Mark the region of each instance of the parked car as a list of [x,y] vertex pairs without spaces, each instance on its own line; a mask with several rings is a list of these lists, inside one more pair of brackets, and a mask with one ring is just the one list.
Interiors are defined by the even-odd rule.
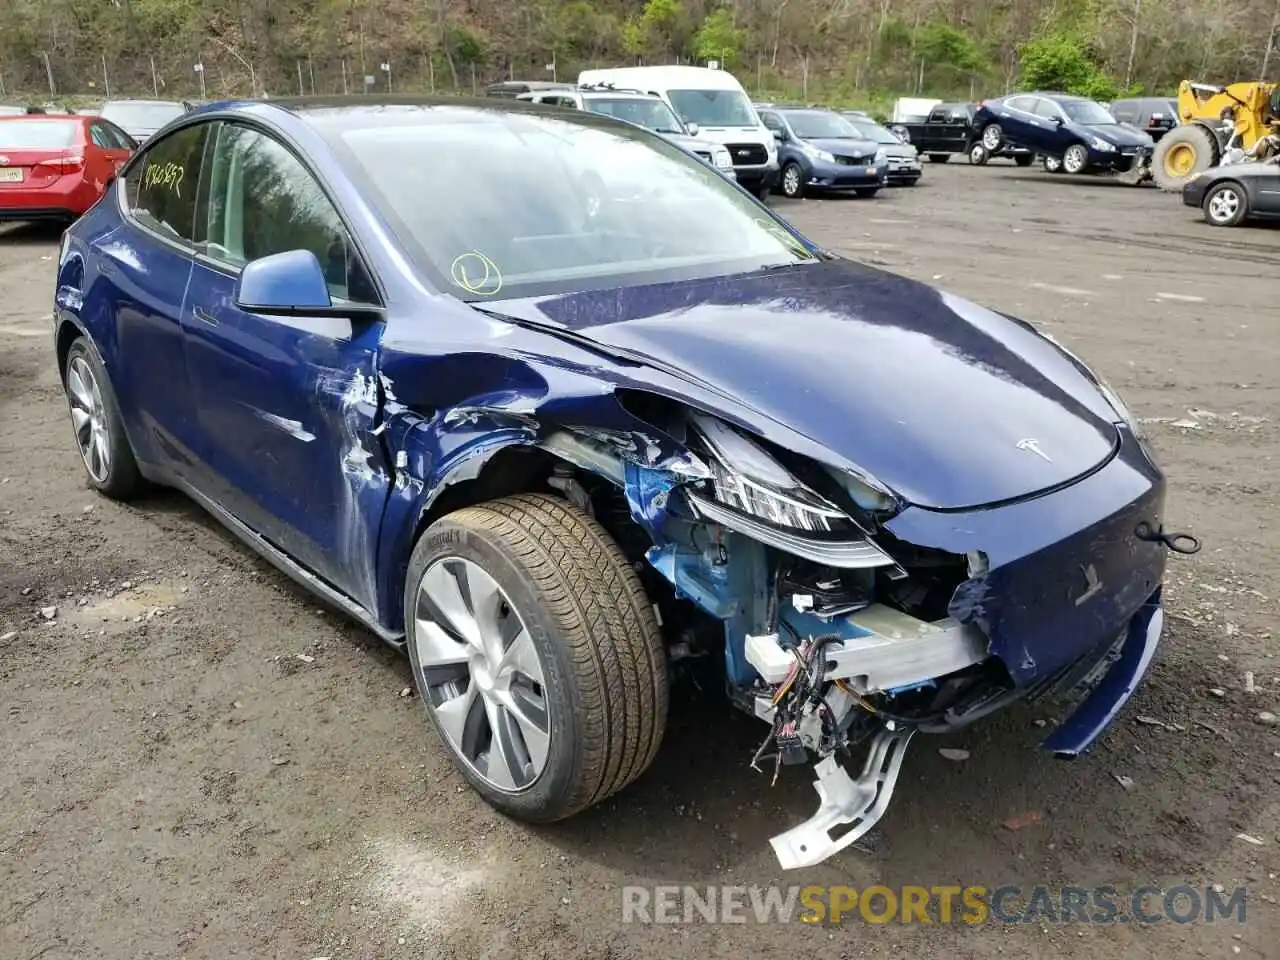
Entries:
[[181,101],[143,100],[108,100],[102,107],[99,115],[123,129],[135,140],[140,143],[144,142],[152,135],[171,121],[189,111],[189,105]]
[[723,144],[697,137],[697,124],[686,126],[660,97],[635,91],[621,90],[605,85],[595,87],[552,89],[523,93],[516,99],[532,102],[584,110],[637,124],[656,133],[685,150],[711,164],[731,179],[736,179],[731,156]]
[[0,221],[74,220],[96,203],[117,171],[137,146],[128,135],[110,122],[95,118],[47,115],[0,116]]
[[1268,160],[1232,163],[1209,169],[1188,182],[1182,192],[1184,204],[1202,209],[1205,222],[1215,226],[1240,226],[1250,219],[1273,219],[1280,216],[1280,156]]
[[993,148],[984,145],[980,129],[974,124],[979,104],[964,102],[938,102],[922,120],[902,122],[891,127],[933,163],[947,163],[954,154],[964,154],[971,164],[981,165],[996,157],[1008,157],[1020,166],[1030,166],[1035,155],[1027,149],[1004,141]]
[[545,81],[516,81],[512,80],[494,83],[487,86],[484,93],[488,97],[493,97],[514,99],[518,98],[523,94],[553,90],[573,89],[573,84]]
[[1147,133],[1156,142],[1179,123],[1177,103],[1175,99],[1166,97],[1118,99],[1105,107],[1116,121]]
[[887,153],[881,145],[870,140],[848,120],[833,111],[809,109],[767,109],[759,111],[761,119],[777,138],[780,164],[779,191],[788,198],[800,198],[807,194],[846,190],[865,198],[873,197],[887,182]]
[[905,143],[886,127],[872,120],[863,113],[849,111],[840,114],[868,140],[879,145],[886,155],[886,178],[888,184],[915,185],[923,174],[917,148],[909,143]]
[[612,85],[619,88],[638,90],[660,96],[685,124],[697,124],[699,138],[713,140],[727,147],[732,159],[737,180],[744,188],[762,198],[767,197],[777,182],[779,174],[778,151],[774,137],[761,121],[739,80],[726,70],[684,65],[595,69],[579,72],[578,83],[583,86]]
[[[141,148],[108,196],[65,234],[52,287],[54,355],[89,486],[114,499],[137,496],[147,480],[185,491],[253,550],[408,654],[419,698],[463,776],[492,806],[530,822],[564,819],[623,789],[650,765],[664,736],[671,671],[717,660],[732,702],[762,722],[760,757],[780,768],[817,755],[818,814],[772,840],[783,868],[811,865],[851,845],[884,814],[913,735],[951,731],[1014,702],[1071,692],[1045,747],[1075,756],[1096,740],[1136,689],[1161,640],[1161,584],[1169,551],[1199,545],[1165,528],[1165,480],[1124,403],[1078,359],[1027,324],[925,285],[827,252],[712,170],[647,130],[584,111],[553,111],[503,100],[405,102],[358,98],[212,105],[179,120]],[[841,766],[847,753],[867,747],[870,760],[855,782]]]
[[1047,171],[1075,174],[1102,171],[1129,173],[1148,168],[1154,143],[1148,134],[1120,124],[1099,104],[1086,98],[1055,93],[1031,93],[1012,95],[983,102],[972,122],[980,132],[982,144],[991,151],[1006,143],[1022,146],[1042,155]]

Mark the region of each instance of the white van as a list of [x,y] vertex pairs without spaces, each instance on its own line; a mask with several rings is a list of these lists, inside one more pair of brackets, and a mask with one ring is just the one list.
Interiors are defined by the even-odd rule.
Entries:
[[777,144],[771,131],[763,125],[743,87],[732,75],[722,70],[690,66],[647,66],[585,70],[578,75],[579,87],[606,85],[654,94],[662,98],[686,124],[693,136],[725,144],[729,152],[738,181],[747,189],[764,197],[776,182],[778,174]]

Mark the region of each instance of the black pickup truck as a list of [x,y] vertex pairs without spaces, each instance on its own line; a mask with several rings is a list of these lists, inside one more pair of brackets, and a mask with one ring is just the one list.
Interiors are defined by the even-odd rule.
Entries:
[[993,153],[982,144],[980,133],[974,126],[973,121],[979,105],[975,103],[957,102],[944,102],[936,105],[922,121],[892,124],[892,129],[903,136],[933,163],[945,163],[955,154],[965,154],[971,164],[982,165],[995,156],[1012,158],[1019,166],[1028,166],[1034,161],[1034,154],[1029,150],[1004,144]]

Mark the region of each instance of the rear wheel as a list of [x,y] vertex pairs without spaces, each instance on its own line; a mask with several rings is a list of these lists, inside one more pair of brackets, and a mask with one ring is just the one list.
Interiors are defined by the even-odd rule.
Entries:
[[997,123],[993,123],[986,126],[983,130],[981,136],[981,142],[987,149],[989,153],[994,153],[999,149],[1003,142],[1003,134],[1002,127]]
[[1240,184],[1233,182],[1225,182],[1214,187],[1208,192],[1203,201],[1202,208],[1206,222],[1216,226],[1232,227],[1240,225],[1245,219],[1248,213],[1248,201],[1246,192]]
[[1056,174],[1062,172],[1062,162],[1060,158],[1045,155],[1042,159],[1043,168],[1046,172]]
[[665,729],[668,695],[665,651],[653,609],[633,568],[603,528],[585,513],[556,497],[523,494],[459,510],[433,523],[418,541],[409,564],[405,596],[406,635],[415,682],[430,717],[464,777],[491,805],[521,819],[544,822],[568,817],[621,790],[650,766]]
[[781,175],[781,191],[788,199],[801,199],[804,194],[803,174],[799,165],[792,160],[784,166]]
[[1065,172],[1073,175],[1085,173],[1088,168],[1088,151],[1082,144],[1074,144],[1067,149],[1062,159],[1062,166]]
[[1180,191],[1187,182],[1218,163],[1220,151],[1218,143],[1213,134],[1198,124],[1189,124],[1177,127],[1165,134],[1156,145],[1152,158],[1151,167],[1152,177],[1161,189],[1173,192]]
[[930,162],[941,164],[947,163],[950,159],[950,154],[930,153],[928,156]]
[[979,141],[972,144],[969,148],[967,156],[970,164],[979,166],[987,164],[991,155],[983,143]]
[[71,416],[74,434],[90,486],[106,496],[119,500],[127,500],[137,495],[145,485],[126,434],[115,394],[103,363],[96,350],[86,337],[81,336],[72,343],[67,354],[63,381]]

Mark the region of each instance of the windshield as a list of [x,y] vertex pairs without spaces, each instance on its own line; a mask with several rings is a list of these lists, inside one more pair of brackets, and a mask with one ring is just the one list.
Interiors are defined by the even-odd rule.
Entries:
[[335,146],[423,271],[445,290],[467,301],[554,294],[733,274],[817,260],[816,256],[756,202],[709,167],[646,131],[593,121],[520,114],[479,115],[468,110],[457,121],[422,123],[369,113],[367,127],[338,130]]
[[669,90],[668,96],[676,111],[686,123],[696,123],[703,127],[758,127],[758,120],[745,94],[736,90]]
[[73,146],[78,125],[74,122],[55,121],[39,119],[5,120],[0,123],[0,149],[59,149]]
[[800,139],[863,139],[862,134],[851,122],[838,114],[818,112],[798,112],[785,114],[796,137]]
[[591,112],[610,116],[636,124],[659,133],[672,134],[684,134],[685,132],[680,122],[667,104],[660,99],[622,98],[613,98],[609,99],[590,97],[584,100],[585,108]]
[[880,144],[899,144],[900,140],[888,129],[872,121],[859,120],[855,118],[849,121],[865,138]]
[[108,103],[103,107],[101,115],[127,130],[131,128],[138,129],[157,130],[185,112],[181,104],[140,104]]
[[1109,112],[1095,101],[1068,101],[1059,103],[1069,119],[1074,122],[1087,125],[1116,124],[1116,120]]

